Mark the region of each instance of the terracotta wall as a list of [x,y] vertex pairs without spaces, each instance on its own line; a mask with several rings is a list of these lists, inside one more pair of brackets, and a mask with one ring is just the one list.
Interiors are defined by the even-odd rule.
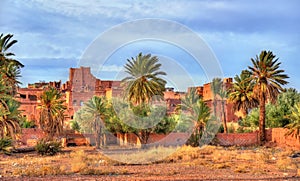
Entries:
[[[160,146],[158,145],[165,146],[177,146],[185,144],[185,143],[189,137],[189,134],[185,133],[171,133],[166,135],[164,134],[150,134],[148,141],[148,145],[149,144],[153,146]],[[118,135],[118,143],[121,145],[126,145],[139,146],[140,144],[139,140],[137,136],[133,134],[125,134],[125,137],[120,137],[122,136]]]
[[296,149],[300,150],[300,139],[290,135],[291,136],[286,136],[285,134],[287,133],[287,129],[281,128],[273,128],[271,134],[272,136],[270,141],[274,142],[275,143],[279,146],[287,146]]
[[216,136],[217,140],[217,144],[221,145],[222,146],[248,146],[257,145],[259,140],[258,133],[259,132],[253,132],[251,133],[231,133],[227,134],[223,133],[218,133]]
[[[222,146],[248,146],[257,145],[259,140],[259,136],[258,132],[254,132],[250,133],[236,133],[224,134],[220,133],[216,135],[217,143]],[[286,147],[290,147],[296,149],[300,149],[300,139],[292,136],[284,136],[287,130],[283,128],[273,128],[266,131],[267,141],[271,141],[275,143],[279,146]],[[161,134],[151,134],[149,138],[148,143],[154,146],[160,145],[167,146],[174,146],[181,145],[185,143],[189,136],[187,133],[171,133],[167,135]],[[139,141],[136,135],[132,134],[127,134],[123,137],[111,134],[106,134],[106,144],[109,145],[119,144],[120,145],[140,145]],[[20,137],[20,141],[25,144],[32,146],[33,142],[36,143],[36,141],[45,137],[45,135],[41,129],[35,128],[23,128],[22,133]],[[88,140],[92,144],[94,145],[95,139],[93,134],[84,134],[66,133],[67,138],[83,138]]]
[[[43,131],[41,129],[37,128],[23,128],[21,133],[20,140],[23,144],[26,144],[30,146],[34,146],[32,145],[37,142],[36,141],[45,137],[45,135]],[[32,142],[33,140],[34,142],[33,144]]]

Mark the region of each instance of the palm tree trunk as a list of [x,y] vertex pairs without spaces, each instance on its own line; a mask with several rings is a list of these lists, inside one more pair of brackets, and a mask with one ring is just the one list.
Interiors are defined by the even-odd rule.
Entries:
[[260,107],[259,122],[259,134],[260,142],[261,146],[266,140],[265,131],[265,99],[264,95],[261,94],[260,97],[260,104],[259,109]]
[[47,116],[48,123],[45,124],[47,124],[46,127],[47,131],[47,135],[46,140],[48,141],[52,141],[54,136],[54,132],[53,132],[54,130],[52,129],[53,125],[53,120],[52,120],[53,118],[52,117],[50,108],[48,108],[47,113],[48,118]]
[[223,120],[224,133],[228,133],[227,123],[226,116],[225,106],[225,102],[226,101],[222,100],[222,106]]
[[99,130],[98,119],[96,115],[94,124],[95,128],[95,139],[96,147],[95,145],[96,149],[98,149],[100,148],[100,135]]
[[215,117],[216,115],[216,111],[217,103],[215,99],[215,97],[213,101],[213,105],[214,113],[213,111],[214,115]]
[[147,148],[147,144],[150,134],[150,132],[146,130],[141,130],[140,133],[136,134],[140,140],[141,144],[141,148],[143,149]]

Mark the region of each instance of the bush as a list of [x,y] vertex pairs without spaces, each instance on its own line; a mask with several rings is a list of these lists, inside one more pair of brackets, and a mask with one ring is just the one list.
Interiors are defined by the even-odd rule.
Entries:
[[61,147],[61,142],[57,141],[48,141],[42,140],[38,142],[35,148],[38,153],[38,154],[43,155],[48,155],[52,156],[57,154],[57,153],[61,151],[62,145]]
[[8,138],[0,138],[0,153],[3,153],[8,154],[10,152],[9,149],[12,145],[12,139]]

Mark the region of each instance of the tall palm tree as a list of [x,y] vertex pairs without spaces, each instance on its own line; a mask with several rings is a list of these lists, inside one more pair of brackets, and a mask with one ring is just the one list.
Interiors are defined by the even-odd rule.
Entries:
[[222,84],[222,87],[218,95],[220,96],[221,102],[221,106],[222,120],[224,131],[224,133],[227,133],[228,131],[227,126],[227,122],[226,113],[225,106],[227,101],[228,95],[228,93],[224,84]]
[[61,134],[63,131],[64,117],[65,119],[64,112],[66,110],[66,106],[64,104],[64,99],[63,101],[62,96],[61,92],[56,89],[52,87],[51,87],[46,90],[43,93],[40,98],[40,103],[38,107],[40,110],[40,125],[42,129],[46,132],[47,136],[47,140],[51,140],[57,135]]
[[[228,95],[227,92],[225,85],[223,83],[221,78],[214,78],[211,83],[211,88],[213,95],[213,104],[214,112],[213,112],[215,117],[219,117],[222,118],[223,128],[224,128],[224,132],[227,133],[227,124],[226,117],[225,104],[227,100]],[[217,110],[218,102],[221,101],[221,110],[220,114],[222,115],[217,115]]]
[[261,51],[259,58],[257,55],[255,59],[251,58],[253,66],[248,66],[251,75],[251,79],[254,83],[254,94],[258,96],[260,112],[259,119],[259,128],[260,140],[261,144],[266,141],[265,130],[265,116],[266,110],[265,112],[266,101],[269,100],[274,103],[279,93],[285,90],[281,86],[289,83],[285,79],[290,78],[285,74],[283,74],[284,70],[279,69],[281,63],[278,62],[278,58],[275,59],[276,56],[270,51]]
[[164,72],[159,70],[162,64],[158,63],[158,58],[155,56],[151,56],[151,54],[144,55],[140,52],[139,55],[134,58],[132,56],[131,60],[127,59],[127,64],[124,66],[129,76],[123,79],[122,81],[126,86],[125,90],[126,96],[130,102],[136,105],[139,105],[147,103],[154,98],[153,96],[157,95],[159,99],[164,96],[163,92],[165,89],[166,81],[158,76],[167,74]]
[[20,68],[24,66],[19,61],[12,59],[13,53],[9,52],[9,48],[13,46],[17,41],[10,39],[14,36],[9,34],[4,36],[2,33],[0,36],[0,128],[1,128],[0,132],[0,136],[9,136],[14,137],[14,134],[20,130],[19,122],[20,118],[20,112],[18,111],[19,105],[13,98],[16,93],[16,88],[20,82],[16,79],[20,76]]
[[[161,66],[157,57],[150,54],[144,55],[140,52],[139,55],[134,58],[132,56],[131,60],[127,59],[127,63],[124,67],[129,76],[123,79],[122,81],[125,86],[125,96],[128,100],[134,107],[133,108],[134,113],[141,117],[149,117],[150,111],[149,105],[147,105],[150,101],[155,100],[163,99],[166,81],[158,76],[166,75],[166,73],[160,70]],[[151,128],[147,129],[140,128],[140,130],[135,129],[134,133],[139,137],[142,144],[142,148],[145,148],[148,139],[150,134],[154,129]]]
[[22,64],[18,61],[11,58],[11,57],[15,55],[14,53],[10,52],[9,53],[9,48],[11,48],[16,42],[17,44],[17,40],[12,40],[10,39],[14,36],[12,34],[8,34],[4,36],[2,33],[0,36],[0,66],[6,65],[10,63],[12,63],[18,67],[20,68],[24,66],[23,64]]
[[93,96],[90,100],[85,103],[82,109],[83,112],[86,116],[91,118],[93,125],[93,130],[95,135],[96,143],[96,148],[99,149],[100,147],[104,142],[102,134],[103,134],[103,122],[106,117],[107,109],[107,105],[105,100],[103,97]]
[[222,79],[220,78],[214,78],[211,83],[211,90],[213,94],[213,113],[216,117],[217,116],[216,113],[217,115],[217,110],[216,110],[217,108],[218,96],[222,87]]
[[241,76],[236,75],[234,78],[235,82],[234,82],[232,87],[231,87],[229,95],[229,99],[233,104],[233,109],[236,111],[241,111],[244,115],[248,114],[248,110],[250,109],[258,106],[258,101],[254,96],[253,90],[254,86],[254,82],[250,80],[250,72],[246,70],[243,70],[240,75]]

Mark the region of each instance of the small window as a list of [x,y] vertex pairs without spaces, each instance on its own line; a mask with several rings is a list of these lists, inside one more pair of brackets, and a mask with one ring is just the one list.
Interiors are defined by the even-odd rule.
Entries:
[[80,106],[83,106],[84,102],[81,100],[80,102]]
[[73,100],[73,105],[76,106],[77,105],[77,101],[75,100]]
[[30,95],[28,96],[31,101],[37,101],[37,96],[35,95]]
[[20,98],[25,99],[26,99],[26,95],[24,94],[20,94]]

